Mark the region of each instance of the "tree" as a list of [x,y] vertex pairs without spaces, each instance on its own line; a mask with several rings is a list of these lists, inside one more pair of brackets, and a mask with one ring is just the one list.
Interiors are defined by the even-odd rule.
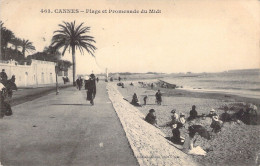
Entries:
[[68,47],[70,51],[71,48],[72,54],[73,75],[73,84],[75,87],[75,82],[76,64],[76,60],[75,53],[76,49],[79,49],[81,54],[84,54],[84,49],[95,58],[94,53],[97,48],[93,45],[92,46],[93,41],[95,43],[94,37],[86,35],[90,30],[90,27],[84,26],[83,25],[84,23],[79,24],[81,25],[76,25],[75,21],[73,22],[62,22],[65,24],[59,24],[60,29],[56,31],[54,31],[54,35],[52,39],[52,43],[51,46],[58,50],[63,47],[62,55],[64,55],[64,54]]
[[25,52],[29,52],[27,53],[34,51],[35,51],[35,47],[31,44],[33,43],[28,40],[23,39],[22,44],[22,53],[25,59]]
[[[13,37],[10,42],[15,48],[16,56],[17,58],[19,54],[18,47],[19,49],[22,45],[22,40],[16,37]],[[14,57],[13,59],[15,59]]]
[[13,32],[4,27],[2,22],[0,22],[1,34],[1,56],[2,54],[1,59],[5,60],[6,58],[6,52],[8,44],[14,36]]

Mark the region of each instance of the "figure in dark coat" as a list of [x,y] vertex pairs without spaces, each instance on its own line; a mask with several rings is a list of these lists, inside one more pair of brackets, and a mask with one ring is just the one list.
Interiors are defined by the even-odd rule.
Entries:
[[2,69],[2,73],[1,71],[0,76],[1,80],[4,84],[6,82],[8,78],[6,72],[5,74],[5,69]]
[[193,104],[192,109],[190,112],[190,116],[188,117],[188,121],[192,120],[198,117],[198,114],[196,110],[196,106],[194,105]]
[[154,85],[153,82],[151,85],[151,89],[153,89]]
[[141,106],[139,103],[136,93],[134,93],[131,103],[132,105],[137,106]]
[[96,93],[96,84],[95,75],[93,74],[91,74],[89,79],[86,83],[85,88],[87,88],[87,100],[90,101],[91,104],[94,105],[94,100]]
[[5,117],[3,116],[8,116],[12,115],[12,110],[10,104],[7,102],[5,100],[7,96],[7,91],[5,87],[1,82],[0,84],[0,118]]
[[156,116],[154,115],[155,111],[154,109],[150,109],[149,112],[145,118],[145,121],[153,125],[156,125],[157,123]]
[[80,91],[81,90],[83,83],[83,81],[80,76],[76,81],[77,87]]
[[226,105],[224,108],[224,112],[225,113],[221,114],[220,119],[224,122],[229,122],[233,119],[231,119],[231,115],[227,113],[228,109],[228,108]]
[[156,96],[156,101],[158,105],[161,105],[162,99],[162,95],[159,89],[158,91],[155,96]]
[[172,133],[173,135],[171,139],[173,143],[178,144],[183,144],[182,141],[181,137],[180,136],[180,130],[178,130],[182,127],[182,123],[181,125],[178,121],[178,123],[176,123],[171,126],[172,128]]
[[202,137],[208,140],[210,140],[210,135],[208,131],[207,132],[206,128],[200,125],[192,125],[191,127],[190,125],[188,129],[189,133],[189,137],[192,138],[194,137],[197,132],[201,137]]
[[80,81],[79,78],[77,78],[76,82],[76,86],[78,90],[79,88]]

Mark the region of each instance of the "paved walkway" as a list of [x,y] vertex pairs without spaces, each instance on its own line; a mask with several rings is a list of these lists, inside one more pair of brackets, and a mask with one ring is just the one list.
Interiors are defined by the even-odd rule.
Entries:
[[[39,87],[35,88],[31,87],[21,88],[19,87],[17,91],[13,91],[13,95],[10,103],[12,106],[24,103],[25,102],[33,100],[40,97],[48,94],[52,92],[56,92],[56,85],[52,84],[53,85],[48,85],[45,87]],[[62,88],[72,87],[72,84],[60,84],[59,86],[59,90],[64,89]]]
[[90,166],[95,165],[99,166],[108,165],[138,165],[136,158],[135,158],[125,135],[125,133],[113,108],[108,97],[105,87],[105,83],[98,83],[98,91],[94,106],[92,106],[85,100],[86,96],[86,92],[77,90],[73,87],[61,90],[59,95],[52,93],[32,101],[27,102],[13,107],[14,116],[6,117],[0,120],[0,160],[3,165],[10,165],[14,166],[18,165],[35,166],[47,165],[58,166],[75,165]]

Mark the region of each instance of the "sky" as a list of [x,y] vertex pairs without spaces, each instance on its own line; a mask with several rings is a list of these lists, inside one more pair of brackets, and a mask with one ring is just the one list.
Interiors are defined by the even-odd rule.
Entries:
[[[78,74],[84,74],[105,72],[105,67],[110,72],[162,72],[166,73],[187,72],[217,72],[235,69],[241,69],[260,68],[260,1],[254,0],[227,0],[223,1],[211,0],[138,0],[121,0],[103,0],[97,1],[74,0],[1,0],[0,5],[0,18],[4,22],[4,26],[13,31],[16,36],[20,38],[29,39],[36,48],[36,51],[43,51],[43,48],[50,45],[52,36],[54,31],[59,29],[58,24],[62,24],[62,21],[70,22],[75,20],[77,24],[84,22],[84,26],[92,27],[88,35],[95,37],[97,50],[96,49],[94,58],[86,52],[82,55],[76,50],[76,66]],[[85,11],[88,9],[101,11],[97,14],[83,12],[77,13],[55,13],[55,9],[71,9]],[[110,10],[139,10],[138,14],[106,13],[102,13],[103,10]],[[142,9],[146,10],[153,9],[160,11],[159,13],[140,13]],[[62,59],[71,60],[71,52],[67,51]],[[41,9],[49,9],[54,13],[40,13]]]

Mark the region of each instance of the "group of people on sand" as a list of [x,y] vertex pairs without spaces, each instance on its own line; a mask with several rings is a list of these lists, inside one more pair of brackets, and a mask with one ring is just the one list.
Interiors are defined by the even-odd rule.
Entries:
[[[157,105],[161,105],[162,101],[162,92],[161,94],[160,90],[158,90],[155,95],[155,100],[156,98],[155,102]],[[140,102],[139,101],[136,93],[135,92],[132,98],[131,104],[135,106],[141,106]],[[143,99],[144,103],[143,105],[146,105],[147,103],[148,95],[145,95]],[[119,84],[118,85],[119,87]]]
[[[171,112],[171,121],[166,123],[167,124],[159,125],[157,123],[157,118],[155,114],[155,110],[154,109],[150,109],[148,114],[146,115],[145,120],[147,122],[153,125],[158,128],[165,127],[171,127],[172,131],[172,137],[170,137],[170,141],[174,142],[172,143],[183,145],[183,147],[193,148],[193,142],[197,139],[194,139],[195,135],[199,135],[204,138],[208,140],[210,140],[213,133],[217,134],[217,133],[221,132],[221,127],[222,129],[224,123],[227,122],[234,121],[239,122],[240,119],[241,121],[241,111],[238,112],[232,115],[228,113],[228,107],[226,106],[224,107],[224,111],[225,112],[220,115],[218,115],[214,109],[210,110],[209,114],[207,115],[203,114],[199,116],[195,105],[193,105],[192,108],[189,113],[189,117],[187,119],[183,113],[178,114],[174,108]],[[190,122],[198,118],[210,118],[211,120],[210,128],[212,128],[212,130],[211,131],[207,131],[206,126],[199,125],[194,122],[194,123]],[[257,108],[256,106],[251,104],[248,108],[244,113],[251,111],[256,112]],[[181,136],[180,128],[181,129],[187,130],[188,136],[185,137],[185,138]]]

